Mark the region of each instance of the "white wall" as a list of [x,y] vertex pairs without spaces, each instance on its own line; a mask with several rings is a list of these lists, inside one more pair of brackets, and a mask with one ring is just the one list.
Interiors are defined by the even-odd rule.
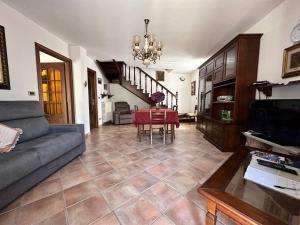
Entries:
[[149,108],[149,104],[146,103],[142,100],[124,88],[120,85],[119,84],[111,83],[110,86],[110,92],[113,96],[111,99],[112,104],[113,102],[113,111],[114,109],[114,103],[120,101],[125,101],[129,104],[131,109],[133,110],[135,105],[137,105],[139,109],[144,108]]
[[[293,44],[290,40],[290,34],[293,28],[300,19],[300,0],[286,0],[267,15],[263,19],[246,31],[246,33],[263,33],[260,46],[260,51],[258,73],[258,80],[267,80],[276,83],[286,83],[292,80],[299,80],[300,76],[286,79],[281,78],[283,55],[283,50]],[[273,88],[273,98],[300,98],[300,85],[296,86]]]
[[[102,85],[98,85],[97,91],[99,95],[103,89],[103,83],[108,81],[103,77],[96,64],[87,54],[86,50],[79,46],[69,46],[67,42],[60,39],[15,10],[0,1],[0,24],[5,27],[6,41],[10,78],[11,90],[0,90],[0,100],[38,100],[38,86],[36,66],[35,45],[35,41],[69,58],[73,58],[73,76],[75,99],[75,123],[85,123],[85,132],[88,133],[90,131],[89,126],[88,89],[84,86],[84,82],[87,81],[87,67],[96,71],[98,77],[102,77],[103,81]],[[99,123],[101,124],[106,121],[101,120],[101,101],[107,101],[107,99],[99,99]],[[50,60],[48,56],[42,55],[41,61],[48,61]],[[28,96],[28,91],[33,91],[37,94],[34,96]]]
[[[68,44],[47,31],[5,4],[0,1],[0,24],[5,27],[8,62],[10,78],[11,90],[0,90],[0,100],[38,100],[38,88],[36,66],[35,48],[34,43],[37,42],[50,48],[68,57]],[[28,96],[28,91],[33,91],[37,94],[34,96]]]

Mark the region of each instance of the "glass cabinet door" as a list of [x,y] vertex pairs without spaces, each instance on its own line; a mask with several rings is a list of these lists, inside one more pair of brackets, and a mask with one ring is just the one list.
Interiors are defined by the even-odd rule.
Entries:
[[204,110],[204,102],[205,86],[205,77],[199,77],[199,84],[198,88],[199,86],[198,93],[198,114],[202,113]]
[[208,74],[210,75],[206,76],[205,81],[204,99],[204,113],[208,115],[209,115],[211,110],[212,94],[212,74]]
[[237,59],[236,55],[237,53],[237,49],[236,45],[233,45],[227,49],[226,52],[226,62],[225,66],[226,66],[224,75],[223,80],[225,80],[230,79],[235,77],[236,73],[236,67]]

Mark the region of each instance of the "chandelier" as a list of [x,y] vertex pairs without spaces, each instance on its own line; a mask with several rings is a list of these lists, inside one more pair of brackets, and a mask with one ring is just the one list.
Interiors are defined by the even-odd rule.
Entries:
[[149,19],[144,19],[145,25],[144,46],[143,48],[140,48],[141,40],[140,36],[136,35],[134,35],[132,45],[134,60],[137,59],[144,61],[142,62],[147,68],[150,63],[151,62],[156,63],[156,60],[159,59],[162,54],[162,48],[163,46],[161,41],[156,41],[154,35],[150,34],[148,34],[148,25],[150,21]]

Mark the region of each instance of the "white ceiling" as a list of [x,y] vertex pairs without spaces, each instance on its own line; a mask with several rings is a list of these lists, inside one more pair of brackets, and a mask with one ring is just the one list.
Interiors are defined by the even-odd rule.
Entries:
[[164,44],[162,60],[153,66],[160,69],[174,69],[178,71],[186,71],[195,69],[206,58],[239,33],[246,31],[249,27],[257,22],[284,0],[55,0],[1,0],[48,30],[69,43],[83,46],[91,57],[101,60],[123,60],[129,64],[141,65],[141,62],[133,62],[130,50],[132,35],[136,34],[143,35],[144,31],[144,18],[150,18],[149,31],[157,36]]

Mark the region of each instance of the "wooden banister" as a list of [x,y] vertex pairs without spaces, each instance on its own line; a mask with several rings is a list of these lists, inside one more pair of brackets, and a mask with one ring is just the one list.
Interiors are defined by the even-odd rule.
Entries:
[[[130,84],[135,84],[133,85],[139,84],[138,87],[139,89],[143,89],[145,93],[152,94],[153,94],[153,89],[157,92],[158,90],[159,85],[160,87],[160,91],[166,94],[165,103],[168,107],[169,103],[169,99],[171,100],[170,105],[171,103],[171,107],[178,104],[178,92],[175,93],[175,94],[159,82],[156,80],[146,72],[140,68],[138,67],[133,67],[129,66],[124,62],[122,62],[122,70],[120,67],[119,63],[117,62],[113,59],[113,61],[116,67],[119,74],[119,81],[121,85],[123,81],[123,79],[130,82]],[[138,70],[139,76],[138,74],[139,79],[140,80],[136,81],[136,69]],[[144,79],[144,82],[142,86],[142,83],[142,79]],[[155,88],[153,88],[153,87],[153,82],[155,86]],[[132,73],[131,69],[133,69],[133,74],[130,73]],[[148,79],[150,82],[150,84],[148,84]],[[141,77],[143,73],[144,77]],[[127,74],[127,69],[128,71],[128,77]],[[174,98],[175,100],[175,104],[174,103]],[[147,92],[150,91],[150,93]]]

